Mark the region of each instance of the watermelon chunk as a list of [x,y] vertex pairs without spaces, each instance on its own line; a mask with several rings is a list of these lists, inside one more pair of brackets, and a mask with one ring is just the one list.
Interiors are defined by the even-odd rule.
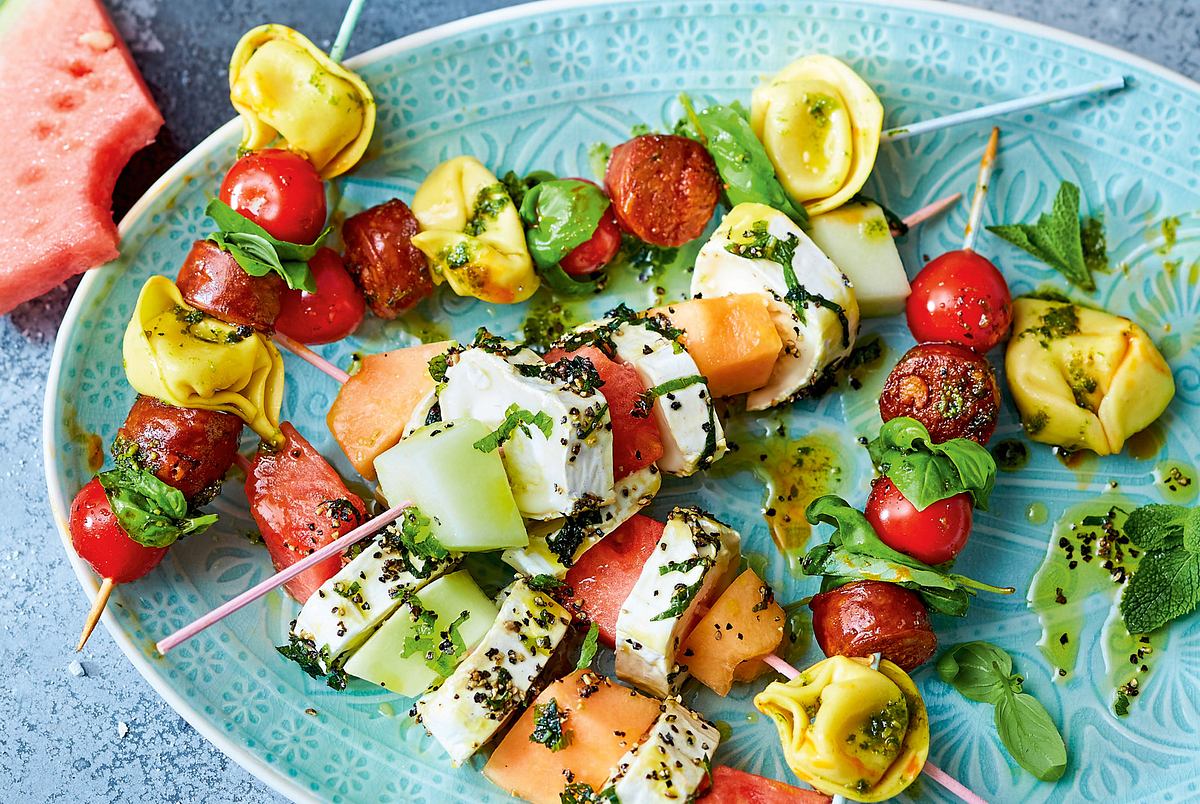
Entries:
[[616,622],[621,609],[637,581],[648,558],[664,532],[665,524],[637,513],[582,555],[567,573],[566,582],[573,592],[573,604],[598,626],[598,635],[601,642],[611,648],[615,646]]
[[658,461],[663,456],[663,445],[656,421],[651,417],[636,417],[631,414],[645,388],[636,370],[629,366],[611,360],[598,348],[586,346],[568,353],[560,349],[553,349],[545,355],[546,363],[553,363],[564,357],[582,356],[588,359],[596,369],[603,383],[599,389],[608,404],[612,425],[614,478],[619,480]]
[[5,99],[5,144],[0,150],[0,194],[6,205],[4,238],[0,238],[0,315],[60,284],[69,277],[117,257],[118,234],[111,215],[111,197],[116,178],[133,153],[153,141],[163,119],[109,16],[97,0],[8,0],[0,4],[0,91]]

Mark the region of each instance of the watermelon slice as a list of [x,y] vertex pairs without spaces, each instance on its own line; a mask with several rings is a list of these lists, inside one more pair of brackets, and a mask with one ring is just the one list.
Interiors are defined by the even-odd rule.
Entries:
[[6,236],[0,239],[0,315],[56,286],[73,275],[116,258],[118,235],[111,214],[111,197],[116,178],[133,153],[151,142],[164,121],[110,18],[97,0],[6,0],[0,3],[0,93],[5,99],[4,147],[0,149],[0,195],[6,206],[1,217]]

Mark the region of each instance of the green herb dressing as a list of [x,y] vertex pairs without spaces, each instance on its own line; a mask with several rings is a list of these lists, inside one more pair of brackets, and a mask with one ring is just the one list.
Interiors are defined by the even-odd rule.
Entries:
[[[1135,696],[1165,643],[1165,628],[1150,635],[1129,635],[1117,606],[1119,592],[1137,566],[1141,551],[1129,544],[1121,529],[1125,511],[1132,510],[1137,504],[1119,495],[1109,495],[1070,507],[1055,524],[1047,552],[1030,585],[1026,603],[1039,617],[1042,630],[1039,648],[1060,679],[1070,679],[1077,667],[1085,622],[1095,622],[1102,611],[1101,641],[1108,683],[1115,697],[1118,691],[1124,691],[1127,699]],[[1092,600],[1096,597],[1104,599],[1101,605]]]
[[1197,471],[1193,466],[1174,460],[1166,460],[1158,463],[1153,474],[1155,486],[1167,503],[1181,505],[1193,505],[1197,498],[1197,493],[1200,487],[1197,482]]

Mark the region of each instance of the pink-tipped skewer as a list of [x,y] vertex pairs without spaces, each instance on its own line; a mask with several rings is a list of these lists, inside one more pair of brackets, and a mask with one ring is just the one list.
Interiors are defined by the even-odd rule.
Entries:
[[347,533],[294,564],[268,578],[188,625],[159,641],[155,646],[159,654],[164,656],[172,649],[250,603],[255,601],[315,565],[347,549],[356,542],[370,535],[398,518],[412,503],[405,501],[389,509],[379,516]]
[[346,383],[349,378],[348,374],[322,357],[307,346],[277,331],[274,336],[275,343],[304,360],[336,381],[340,384]]
[[[960,799],[967,804],[989,804],[985,800],[975,794],[953,777],[927,760],[924,764],[922,772],[926,774]],[[764,661],[775,670],[790,680],[795,678],[801,674],[797,669],[781,658],[773,654],[765,657]],[[880,659],[880,654],[872,654],[872,666],[877,667]],[[834,798],[835,803],[839,799],[846,800],[842,797],[838,796]]]
[[905,227],[911,228],[938,215],[958,202],[962,197],[961,191],[933,202],[905,217],[902,221]]

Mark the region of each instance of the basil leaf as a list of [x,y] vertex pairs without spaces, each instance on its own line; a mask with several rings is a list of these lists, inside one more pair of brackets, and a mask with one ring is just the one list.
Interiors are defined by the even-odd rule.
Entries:
[[1151,551],[1144,554],[1121,595],[1120,610],[1130,634],[1142,634],[1153,631],[1169,621],[1188,614],[1200,606],[1200,554],[1177,547],[1173,549]]
[[574,297],[595,293],[603,289],[603,283],[600,277],[590,280],[582,280],[573,278],[564,271],[556,262],[553,266],[539,267],[538,271],[542,281],[556,293],[563,296]]
[[1162,549],[1171,545],[1182,535],[1185,524],[1190,515],[1189,509],[1177,505],[1157,504],[1148,504],[1132,511],[1126,519],[1122,529],[1131,542],[1144,550]]
[[823,523],[834,526],[836,531],[830,542],[838,546],[844,546],[849,552],[881,558],[911,567],[928,568],[925,564],[893,549],[882,542],[863,513],[852,507],[843,499],[834,495],[825,495],[813,501],[806,510],[806,518],[811,525]]
[[250,276],[263,276],[271,272],[279,274],[290,288],[316,292],[316,284],[307,263],[313,258],[332,228],[328,226],[312,244],[304,245],[276,239],[262,227],[245,217],[217,198],[213,198],[206,208],[206,214],[216,222],[220,230],[207,237],[228,252]]
[[995,480],[996,470],[995,460],[985,448],[968,439],[958,438],[934,444],[927,429],[918,421],[909,417],[899,417],[884,423],[876,439],[868,444],[868,451],[874,463],[897,487],[906,499],[921,511],[934,503],[968,491],[976,507],[986,511]]
[[574,249],[590,240],[610,202],[607,196],[594,184],[576,179],[556,179],[538,183],[525,192],[520,208],[520,215],[526,227],[526,239],[530,254],[539,269],[555,266]]
[[995,725],[1001,740],[1008,752],[1018,764],[1042,781],[1054,781],[1062,777],[1067,763],[1066,749],[1062,737],[1050,716],[1041,703],[1027,693],[1014,694],[1008,691],[995,702]]
[[971,700],[994,704],[1011,691],[1012,659],[1008,653],[999,647],[983,641],[975,641],[957,645],[944,652],[937,662],[936,669],[940,678]]
[[130,459],[116,469],[100,473],[97,477],[104,488],[111,508],[125,532],[135,541],[147,547],[159,548],[168,546],[181,537],[194,533],[201,533],[217,521],[217,514],[189,515],[187,502],[182,492],[168,485]]
[[761,143],[751,128],[746,110],[736,101],[728,105],[713,104],[697,114],[687,94],[681,94],[680,99],[688,116],[676,126],[676,132],[702,142],[712,156],[725,189],[725,195],[730,207],[745,202],[761,203],[781,211],[803,228],[808,227],[808,216],[803,206],[794,204],[778,180],[774,167]]

